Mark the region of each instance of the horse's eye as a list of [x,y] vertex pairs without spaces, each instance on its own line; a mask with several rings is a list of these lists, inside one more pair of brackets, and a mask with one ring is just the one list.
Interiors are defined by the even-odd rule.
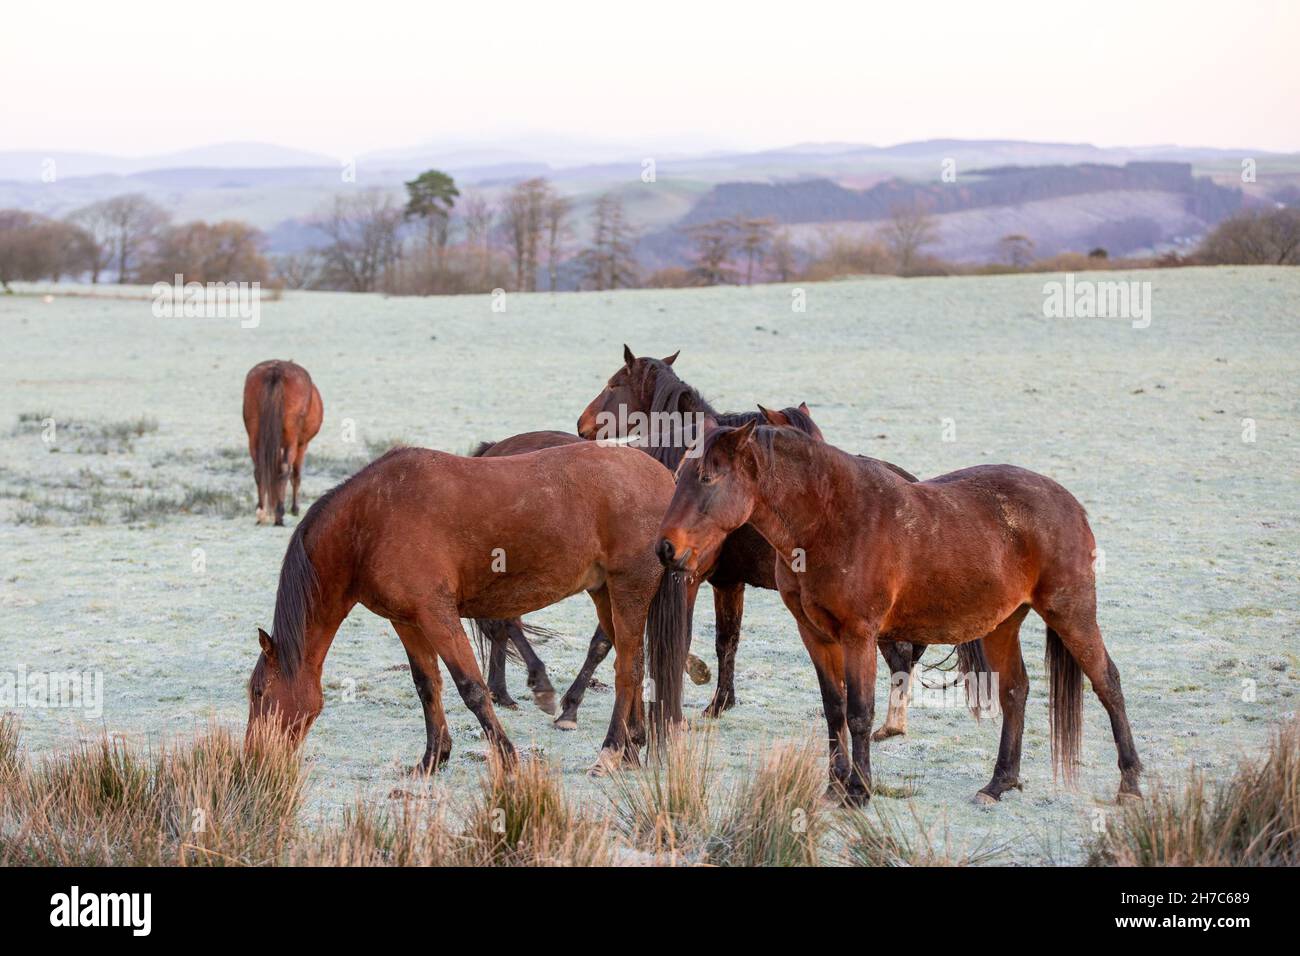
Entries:
[[700,484],[705,485],[709,485],[716,481],[716,475],[712,474],[702,474],[698,476]]

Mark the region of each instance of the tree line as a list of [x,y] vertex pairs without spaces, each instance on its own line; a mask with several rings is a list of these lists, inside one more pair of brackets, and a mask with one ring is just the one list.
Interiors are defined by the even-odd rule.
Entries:
[[[258,282],[271,287],[404,294],[444,294],[571,289],[605,290],[636,287],[676,287],[823,280],[854,274],[932,275],[965,272],[1114,267],[1103,249],[1038,260],[1029,237],[1009,234],[1000,242],[998,261],[979,267],[958,267],[926,253],[939,237],[938,220],[922,202],[898,203],[883,222],[867,233],[826,225],[801,239],[773,219],[740,214],[682,227],[675,255],[684,263],[646,272],[639,264],[640,235],[629,219],[622,196],[611,191],[590,202],[580,238],[576,203],[543,177],[527,179],[496,195],[460,189],[448,173],[430,169],[405,184],[404,198],[379,187],[339,193],[307,223],[321,239],[300,253],[268,255],[265,233],[241,221],[173,223],[167,211],[143,194],[128,194],[92,203],[58,219],[22,210],[0,210],[0,288],[16,281],[75,279],[149,284],[182,275],[185,281]],[[1193,256],[1121,261],[1123,265],[1240,264],[1300,264],[1300,207],[1281,204],[1239,213],[1212,229]]]

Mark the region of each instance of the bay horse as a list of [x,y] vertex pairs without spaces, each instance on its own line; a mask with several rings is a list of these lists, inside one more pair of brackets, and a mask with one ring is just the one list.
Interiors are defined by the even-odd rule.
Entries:
[[[470,458],[410,447],[392,450],[322,496],[311,506],[291,537],[280,573],[271,634],[259,629],[260,653],[249,682],[249,733],[257,721],[271,719],[299,743],[323,708],[321,678],[324,661],[339,625],[357,603],[391,622],[404,646],[426,721],[426,750],[418,769],[430,772],[450,756],[451,741],[441,703],[440,659],[488,740],[509,765],[515,753],[495,712],[460,618],[514,618],[586,590],[615,646],[615,703],[600,759],[634,761],[647,733],[642,693],[644,631],[654,633],[656,648],[689,644],[683,580],[661,568],[654,552],[658,525],[674,489],[671,476],[642,454],[629,449],[584,443],[502,458]],[[680,712],[664,712],[660,701],[680,698],[681,660],[653,654],[648,663],[655,690],[650,711],[656,727],[680,720]]]
[[[527,684],[534,694],[534,702],[548,714],[554,713],[554,691],[543,663],[528,640],[527,633],[538,633],[540,629],[516,619],[506,621],[479,619],[473,621],[473,629],[487,646],[488,670],[487,683],[495,703],[512,709],[518,706],[509,693],[505,678],[506,657],[517,656],[527,667]],[[598,622],[589,644],[587,656],[572,684],[562,697],[559,716],[553,721],[560,730],[576,730],[578,710],[596,670],[611,650],[612,642]],[[585,441],[581,437],[565,432],[550,430],[523,433],[495,442],[483,441],[471,453],[471,457],[497,457],[520,454]],[[780,412],[765,411],[766,415],[787,424],[792,421],[816,429],[804,410],[790,408]],[[688,653],[687,672],[699,683],[695,676],[708,670],[704,663]],[[688,584],[688,608],[693,609],[698,579],[692,578]],[[756,413],[744,413],[736,418],[758,417]]]
[[[871,793],[870,748],[878,641],[961,645],[981,638],[997,681],[1003,721],[999,751],[991,781],[976,794],[976,802],[993,803],[1009,788],[1018,788],[1027,680],[1019,648],[1019,627],[1031,607],[1045,620],[1053,764],[1067,784],[1074,782],[1082,731],[1081,674],[1085,672],[1110,718],[1121,777],[1119,797],[1140,797],[1140,764],[1126,714],[1118,670],[1106,649],[1096,620],[1095,540],[1082,505],[1062,486],[1046,477],[1011,465],[977,466],[912,484],[878,462],[853,456],[790,428],[744,426],[712,428],[703,439],[699,455],[683,462],[672,502],[663,519],[658,553],[665,567],[687,570],[735,529],[749,522],[777,553],[778,588],[797,625],[817,673],[829,732],[831,796],[862,805]],[[805,556],[801,571],[793,567],[794,554]]]
[[298,498],[302,467],[308,444],[319,432],[323,416],[323,402],[307,370],[291,361],[269,360],[254,366],[246,376],[243,399],[243,417],[248,439],[258,497],[257,520],[258,525],[274,520],[276,526],[283,526],[285,482],[292,479],[292,515],[299,515]]
[[[590,402],[578,420],[577,431],[583,438],[624,438],[635,415],[668,417],[676,420],[707,421],[726,426],[765,422],[796,427],[820,441],[824,438],[803,404],[777,412],[719,412],[694,388],[678,377],[672,366],[681,351],[665,358],[636,357],[625,343],[623,365],[608,380],[603,390]],[[699,562],[698,578],[709,580],[714,596],[717,681],[714,695],[703,716],[716,718],[735,705],[734,670],[741,629],[746,585],[776,591],[775,554],[757,530],[744,524],[732,531],[707,560]],[[907,732],[908,681],[925,648],[899,642],[879,646],[900,688],[890,695],[886,720],[874,735],[879,740]],[[681,441],[660,441],[645,450],[674,472],[685,456],[691,435],[686,434]],[[958,666],[966,672],[981,669],[981,646],[976,644],[960,652]],[[881,463],[908,482],[917,478],[892,463]],[[614,423],[613,435],[602,425]]]

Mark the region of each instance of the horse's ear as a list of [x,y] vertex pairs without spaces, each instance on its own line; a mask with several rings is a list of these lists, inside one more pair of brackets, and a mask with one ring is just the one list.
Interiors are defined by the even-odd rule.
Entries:
[[720,443],[725,442],[728,448],[734,453],[745,447],[752,438],[757,425],[756,421],[751,420],[734,429],[720,439]]
[[775,411],[766,408],[760,404],[757,407],[769,424],[775,426],[786,426],[790,424],[788,417],[783,412]]
[[663,363],[669,366],[673,365],[676,359],[680,354],[680,348],[678,351],[673,353],[672,355],[662,359]]
[[274,657],[275,648],[270,636],[260,626],[258,629],[259,642],[262,650],[268,659]]
[[625,363],[629,368],[635,363],[635,356],[627,345],[624,343],[624,357]]
[[810,414],[810,410],[806,402],[801,402],[798,409],[805,414]]

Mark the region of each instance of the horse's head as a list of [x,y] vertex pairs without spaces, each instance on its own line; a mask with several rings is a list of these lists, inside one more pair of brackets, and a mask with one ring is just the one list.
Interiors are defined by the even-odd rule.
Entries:
[[662,359],[634,356],[626,344],[624,350],[624,364],[611,376],[603,390],[591,401],[578,419],[577,432],[584,439],[617,439],[626,437],[626,424],[633,413],[649,414],[652,410],[652,401],[659,374],[673,364],[679,352]]
[[759,463],[752,445],[757,422],[751,420],[738,427],[720,427],[711,429],[703,436],[700,454],[686,457],[679,468],[675,493],[661,523],[657,553],[665,567],[694,573],[699,569],[700,556],[715,553],[727,535],[748,522],[756,502]]
[[806,402],[802,402],[796,407],[788,407],[779,411],[774,411],[758,405],[759,410],[768,424],[778,427],[792,427],[807,434],[819,442],[825,442],[824,436],[819,428],[812,418]]
[[323,696],[319,679],[311,674],[308,667],[300,664],[290,673],[282,666],[273,639],[259,627],[259,638],[262,651],[255,665],[249,683],[249,717],[247,735],[251,738],[255,724],[268,720],[296,744],[301,741],[323,708]]

